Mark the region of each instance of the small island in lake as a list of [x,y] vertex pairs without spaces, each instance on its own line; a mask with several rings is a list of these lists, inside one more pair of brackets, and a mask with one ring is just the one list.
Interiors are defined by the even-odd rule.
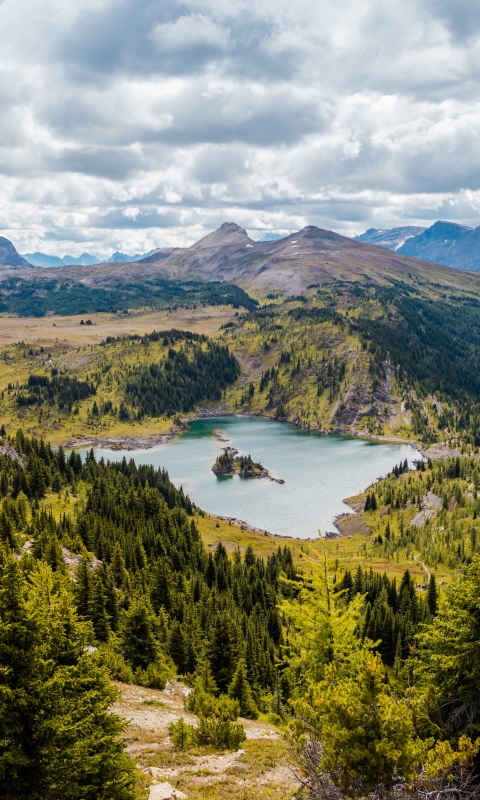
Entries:
[[227,447],[223,449],[223,454],[218,456],[212,470],[217,476],[233,476],[237,473],[240,478],[249,479],[254,479],[265,478],[278,483],[283,484],[285,480],[273,478],[268,471],[258,462],[254,462],[250,455],[246,456],[239,456],[238,452],[235,448]]

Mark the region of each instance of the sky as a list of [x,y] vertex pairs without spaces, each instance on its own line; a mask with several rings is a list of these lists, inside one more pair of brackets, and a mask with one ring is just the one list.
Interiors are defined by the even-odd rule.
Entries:
[[369,228],[416,224],[427,226],[442,218],[473,226],[480,225],[480,5],[478,0],[189,0],[0,0],[0,234],[12,240],[19,251],[77,255],[85,250],[104,256],[117,249],[127,253],[146,252],[157,247],[190,244],[226,221],[235,221],[257,239],[269,232],[287,233],[311,224],[352,236]]

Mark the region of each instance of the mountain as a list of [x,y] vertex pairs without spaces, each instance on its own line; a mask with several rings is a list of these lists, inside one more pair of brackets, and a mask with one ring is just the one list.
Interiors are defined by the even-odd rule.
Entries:
[[33,266],[41,267],[46,268],[51,268],[60,266],[64,266],[66,262],[62,259],[56,256],[47,255],[43,253],[37,251],[33,253],[27,253],[26,257]]
[[79,265],[84,266],[97,264],[101,262],[101,259],[97,256],[84,252],[81,256],[77,257],[66,255],[62,258],[55,256],[45,254],[38,251],[34,253],[26,254],[26,257],[29,261],[31,265],[46,268],[51,268],[69,265]]
[[256,241],[262,242],[275,241],[286,237],[289,234],[281,234],[271,233],[267,233],[260,239]]
[[107,261],[103,262],[99,257],[89,253],[84,252],[81,256],[77,257],[66,255],[61,258],[57,256],[48,255],[38,251],[26,255],[30,265],[46,268],[53,268],[71,265],[91,266],[103,263],[121,263],[136,262],[147,256],[148,256],[158,251],[152,249],[149,253],[130,255],[116,251],[110,257]]
[[415,226],[406,226],[388,229],[380,229],[370,228],[365,233],[352,238],[356,241],[368,243],[383,247],[396,252],[407,240],[427,230],[423,227]]
[[130,262],[137,261],[144,257],[145,254],[136,254],[132,256],[116,251],[112,255],[107,261],[107,263],[125,263]]
[[181,248],[164,248],[136,262],[126,263],[105,263],[92,267],[60,267],[61,276],[87,285],[112,287],[121,282],[135,282],[160,278],[181,281],[225,281],[236,284],[247,291],[254,290],[264,295],[271,291],[280,291],[287,295],[300,295],[309,287],[333,281],[348,281],[386,285],[398,281],[429,280],[454,288],[480,291],[479,280],[468,274],[460,274],[445,267],[403,256],[382,247],[356,241],[333,232],[310,226],[281,239],[267,242],[256,242],[249,237],[246,231],[230,221],[189,247]]
[[398,253],[409,256],[413,256],[457,269],[464,270],[480,271],[480,226],[474,229],[451,222],[438,221],[422,233],[408,240],[399,248]]
[[0,265],[17,266],[23,266],[28,267],[32,265],[29,262],[19,254],[11,241],[3,237],[0,237]]
[[[355,241],[336,233],[311,226],[278,240],[258,243],[250,239],[246,231],[234,223],[224,223],[221,227],[188,248],[165,249],[143,260],[165,277],[183,280],[231,281],[243,287],[260,291],[275,289],[291,294],[302,294],[308,286],[336,280],[382,283],[391,278],[405,278],[409,274],[430,277],[433,270],[430,264],[405,257],[371,244]],[[444,275],[444,280],[452,282],[451,273]]]
[[480,271],[480,227],[473,229],[469,227],[455,223],[442,221],[438,221],[428,228],[410,226],[388,229],[370,229],[360,236],[354,237],[355,241],[366,242],[378,245],[394,251],[401,255],[418,258],[430,262],[460,270]]

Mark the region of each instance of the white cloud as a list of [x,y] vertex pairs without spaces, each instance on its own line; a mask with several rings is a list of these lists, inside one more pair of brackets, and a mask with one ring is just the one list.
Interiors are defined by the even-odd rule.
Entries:
[[185,0],[181,5],[170,0],[78,0],[74,5],[58,0],[5,0],[0,6],[2,49],[0,53],[0,233],[11,237],[22,252],[40,249],[62,254],[76,245],[108,255],[113,248],[134,252],[164,245],[189,243],[227,219],[234,219],[255,234],[265,230],[289,231],[310,223],[352,234],[372,225],[426,223],[442,216],[475,225],[480,223],[480,47],[480,6],[473,0],[297,0]]
[[185,53],[195,48],[205,48],[223,51],[228,48],[230,32],[203,14],[191,14],[183,16],[172,22],[154,24],[151,34],[152,39],[161,50],[169,52],[181,51]]

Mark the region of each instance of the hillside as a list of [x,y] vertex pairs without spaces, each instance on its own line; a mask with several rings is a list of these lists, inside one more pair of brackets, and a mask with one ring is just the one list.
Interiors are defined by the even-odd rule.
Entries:
[[[438,443],[471,451],[480,449],[480,340],[480,304],[476,299],[438,291],[431,283],[422,285],[423,293],[400,281],[392,288],[335,283],[307,290],[304,296],[285,300],[276,299],[250,310],[207,309],[106,319],[104,315],[92,315],[82,327],[81,320],[56,318],[58,323],[24,321],[26,343],[4,344],[0,366],[0,412],[9,429],[20,424],[32,434],[47,437],[56,443],[81,439],[132,444],[133,439],[154,442],[173,427],[176,418],[222,407],[224,412],[265,415],[312,430],[414,440],[425,447]],[[197,352],[198,348],[208,354],[209,383],[202,378],[203,362]],[[239,364],[223,358],[226,351],[214,350],[221,343]],[[23,335],[19,319],[15,321],[16,337]],[[183,380],[187,361],[190,369],[188,386]],[[187,331],[206,331],[211,339]],[[151,333],[154,327],[163,329],[162,335]],[[170,330],[174,322],[184,332]]]
[[[332,232],[309,226],[294,234],[278,240],[261,242],[251,240],[245,230],[233,223],[224,223],[221,227],[188,248],[165,248],[138,262],[120,263],[105,263],[93,266],[59,267],[55,270],[55,281],[79,284],[89,290],[120,291],[123,287],[132,294],[139,291],[137,287],[169,281],[184,284],[190,281],[218,282],[227,281],[262,297],[277,291],[284,296],[303,294],[309,286],[340,281],[379,285],[393,285],[399,280],[422,287],[426,282],[461,292],[480,294],[480,278],[399,254],[371,244],[355,241]],[[21,278],[34,283],[53,279],[41,269],[22,270]],[[18,272],[5,269],[2,273],[3,282],[18,279]]]

